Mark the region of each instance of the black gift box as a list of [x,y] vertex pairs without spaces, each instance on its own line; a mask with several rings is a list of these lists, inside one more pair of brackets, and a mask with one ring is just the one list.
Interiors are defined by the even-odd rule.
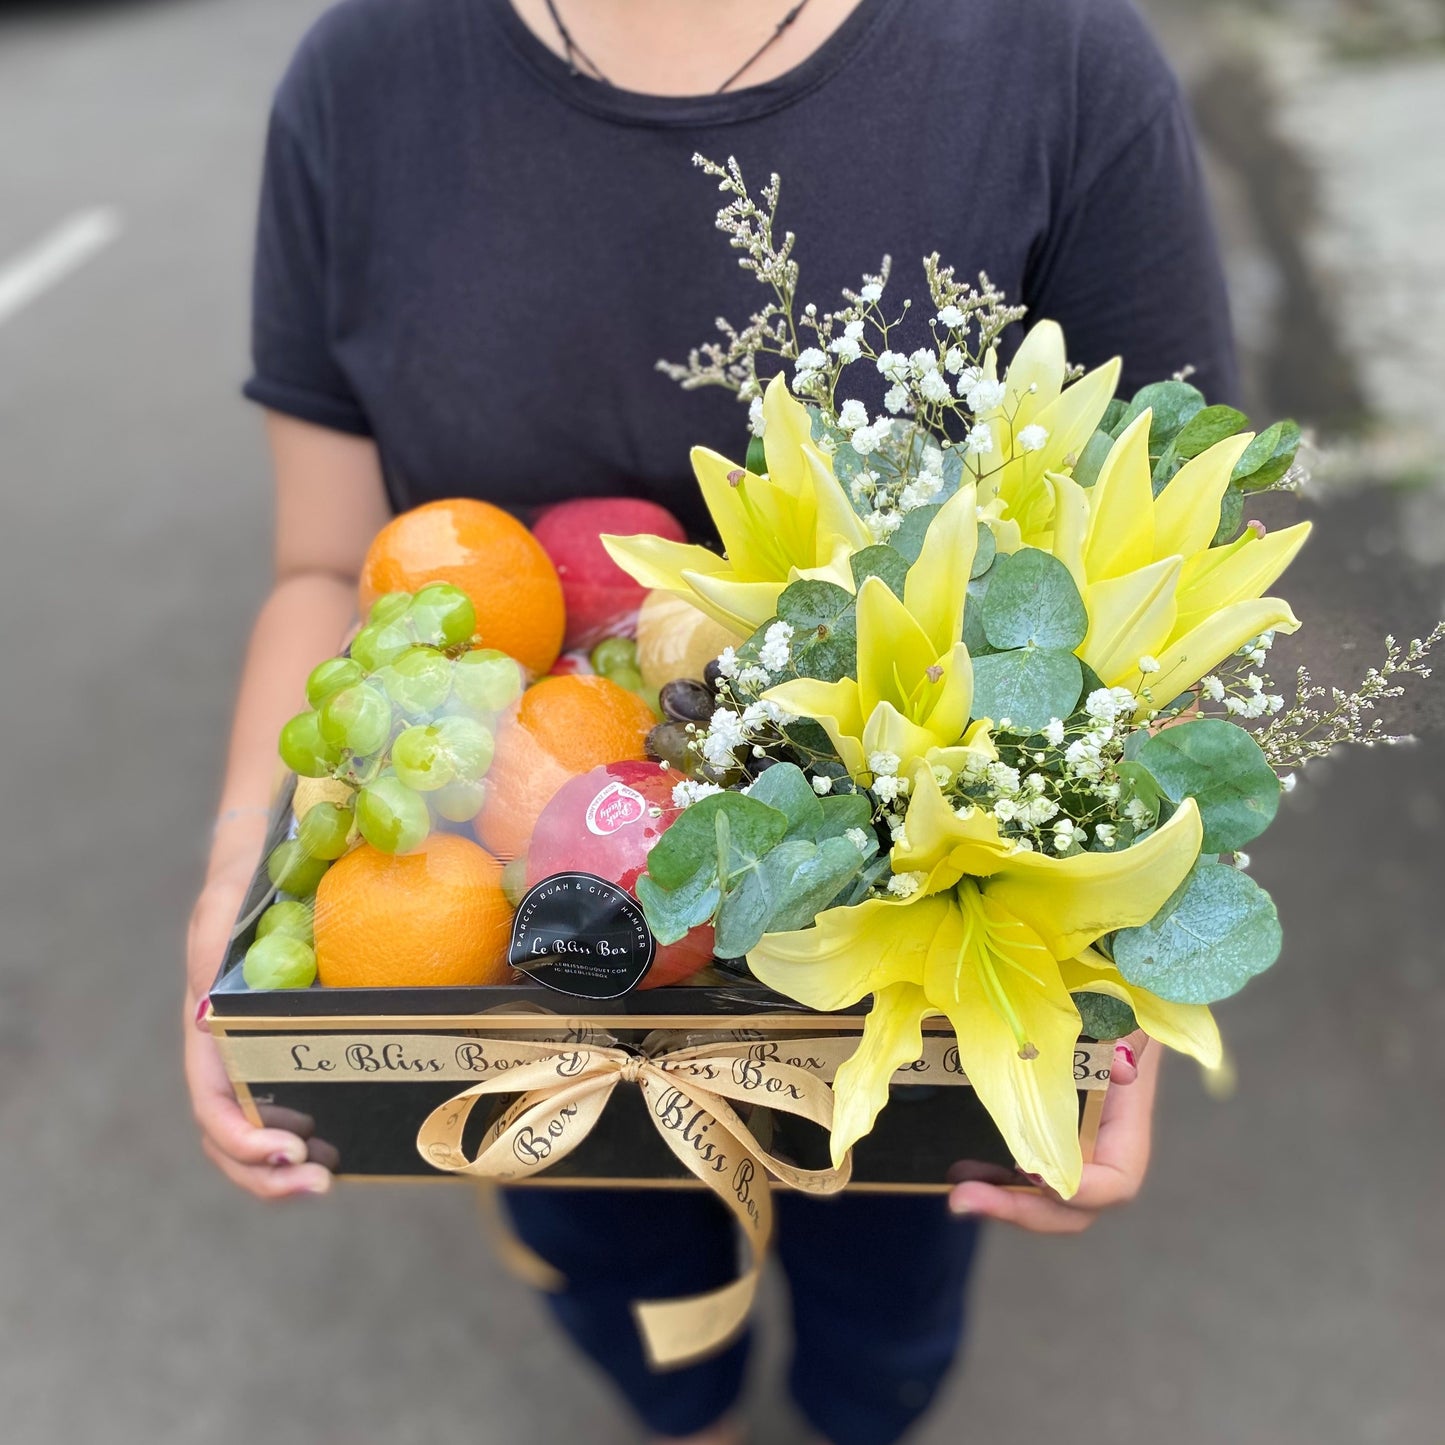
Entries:
[[[614,999],[580,999],[528,981],[508,986],[252,991],[242,981],[242,961],[255,933],[255,918],[274,892],[263,870],[254,879],[210,999],[209,1026],[218,1040],[242,1108],[253,1123],[310,1130],[313,1155],[344,1177],[428,1179],[454,1178],[422,1157],[416,1136],[427,1115],[487,1074],[496,1046],[478,1041],[555,1040],[559,1052],[588,1043],[652,1056],[687,1047],[749,1043],[764,1056],[795,1062],[827,1079],[862,1029],[866,1003],[838,1013],[814,1013],[746,978],[628,992]],[[946,1020],[925,1021],[926,1058],[896,1077],[888,1106],[854,1150],[851,1190],[941,1192],[963,1177],[1020,1182],[1004,1140],[960,1072]],[[595,1127],[578,1147],[524,1183],[529,1186],[703,1187],[664,1143],[636,1087],[616,1087]],[[815,1125],[766,1105],[739,1105],[739,1112],[760,1144],[775,1156],[809,1170],[828,1166],[827,1136]],[[1081,1140],[1088,1159],[1105,1097],[1113,1046],[1081,1040],[1076,1057]],[[469,1152],[511,1100],[499,1095],[481,1100],[469,1121],[462,1147]],[[267,850],[286,835],[290,799],[283,799]]]

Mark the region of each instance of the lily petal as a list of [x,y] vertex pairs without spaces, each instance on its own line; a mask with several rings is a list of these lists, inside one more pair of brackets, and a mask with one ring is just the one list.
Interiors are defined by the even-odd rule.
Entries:
[[1221,504],[1236,465],[1254,438],[1254,433],[1244,433],[1219,442],[1183,466],[1169,482],[1154,503],[1155,556],[1179,555],[1190,557],[1209,548],[1217,529]]
[[1053,320],[1041,320],[1029,330],[1010,363],[1005,377],[1015,433],[1029,425],[1060,396],[1067,369],[1066,343],[1062,328]]
[[1166,824],[1131,847],[1114,852],[1084,852],[1060,859],[1035,852],[1014,853],[984,884],[987,895],[1028,924],[1058,958],[1073,957],[1104,934],[1120,928],[1140,926],[1150,920],[1188,874],[1198,856],[1203,834],[1198,808],[1193,799],[1186,799]]
[[1312,531],[1312,523],[1303,522],[1260,538],[1251,530],[1229,546],[1209,550],[1194,556],[1181,574],[1178,597],[1181,628],[1188,628],[1230,604],[1263,596],[1294,559]]
[[778,373],[764,390],[762,409],[769,476],[780,487],[795,498],[810,492],[811,484],[805,453],[813,448],[810,419],[806,407],[791,395],[784,374]]
[[1172,556],[1128,574],[1090,586],[1086,595],[1090,629],[1078,654],[1108,686],[1118,685],[1127,677],[1138,676],[1138,660],[1143,654],[1157,655],[1174,628],[1177,608],[1175,591],[1183,560]]
[[920,1059],[923,1049],[921,1021],[932,1010],[920,985],[902,981],[879,989],[866,1019],[857,1051],[837,1069],[833,1086],[834,1106],[830,1145],[833,1164],[837,1168],[850,1147],[871,1130],[879,1113],[888,1100],[890,1082],[895,1071]]
[[925,677],[914,697],[913,714],[934,739],[933,746],[950,744],[963,735],[968,724],[973,698],[973,674],[971,657],[963,642],[956,642],[951,649],[941,655],[936,666],[942,670],[937,682]]
[[936,663],[938,652],[921,625],[880,577],[866,577],[857,594],[857,685],[862,715],[869,716],[880,701],[887,701],[901,711],[907,711],[914,682]]
[[873,545],[874,538],[852,506],[828,463],[810,444],[804,451],[804,457],[812,476],[813,493],[816,501],[816,523],[817,555],[826,557],[841,542],[849,553]]
[[814,719],[824,728],[852,778],[860,776],[865,771],[865,758],[860,740],[865,723],[858,706],[858,689],[850,679],[832,683],[809,678],[800,678],[775,685],[763,694],[763,699],[776,703],[792,715]]
[[1252,638],[1268,630],[1291,633],[1299,629],[1300,623],[1284,599],[1262,598],[1238,603],[1226,608],[1159,650],[1155,655],[1161,666],[1161,672],[1146,679],[1136,674],[1136,681],[1147,681],[1155,703],[1162,706],[1182,694]]
[[683,573],[683,579],[689,590],[687,594],[699,609],[745,638],[776,614],[777,600],[787,581],[739,581],[729,574],[707,574],[689,571]]
[[1149,453],[1149,438],[1153,412],[1146,410],[1127,428],[1109,452],[1090,496],[1091,520],[1085,546],[1085,567],[1089,578],[1096,584],[1139,570],[1155,560],[1153,515],[1154,511]]
[[987,1108],[1022,1170],[1039,1175],[1065,1198],[1077,1191],[1082,1171],[1073,1057],[1081,1021],[1052,957],[1036,933],[967,881],[954,893],[957,902],[946,923],[934,933],[925,964],[924,989],[929,1002],[947,1016],[956,1031],[960,1062],[981,1103]]
[[865,722],[861,742],[865,759],[876,753],[892,753],[900,759],[900,769],[903,774],[937,745],[938,739],[933,732],[913,722],[890,703],[885,701],[877,704]]
[[683,573],[689,571],[694,573],[725,572],[728,567],[727,561],[705,547],[676,542],[646,534],[627,536],[604,534],[599,538],[612,560],[638,583],[650,589],[661,589],[690,597],[691,587],[684,579]]
[[1208,1006],[1176,1003],[1161,999],[1147,990],[1126,982],[1116,967],[1095,950],[1088,949],[1076,959],[1060,961],[1061,976],[1071,993],[1088,991],[1112,996],[1130,1005],[1140,1026],[1151,1038],[1168,1047],[1192,1057],[1209,1070],[1219,1067],[1223,1057],[1222,1041],[1217,1024]]
[[945,798],[929,766],[915,766],[911,775],[911,790],[902,839],[892,853],[894,872],[920,871],[931,874],[947,861],[952,877],[943,872],[932,886],[947,887],[965,874],[985,878],[997,872],[1013,854],[1013,845],[1000,837],[995,819],[982,808],[972,808],[961,818]]
[[1050,550],[1069,570],[1082,597],[1087,594],[1088,577],[1084,562],[1084,552],[1090,517],[1090,502],[1085,490],[1070,477],[1060,474],[1049,474],[1055,496],[1054,531]]
[[922,982],[924,959],[934,935],[955,909],[950,896],[925,897],[918,894],[906,901],[871,899],[853,907],[830,909],[819,915],[810,929],[767,934],[747,956],[751,971],[763,984],[811,1008],[826,1011],[842,1009],[897,982]]
[[969,579],[977,546],[978,524],[975,486],[971,483],[962,486],[942,507],[928,528],[918,557],[906,575],[903,601],[907,611],[916,619],[931,642],[935,656],[941,656],[960,640]]
[[[786,572],[786,553],[780,544],[777,513],[769,497],[769,482],[717,453],[698,446],[690,453],[693,469],[703,497],[723,545],[731,572],[740,579],[757,580]],[[736,483],[729,478],[741,477]]]

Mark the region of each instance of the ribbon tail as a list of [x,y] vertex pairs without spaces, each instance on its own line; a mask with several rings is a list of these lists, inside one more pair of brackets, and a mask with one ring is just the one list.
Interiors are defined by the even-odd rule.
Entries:
[[657,1370],[676,1369],[712,1354],[730,1342],[746,1324],[756,1292],[772,1231],[773,1212],[766,1167],[750,1144],[717,1115],[733,1113],[722,1101],[683,1092],[669,1076],[653,1067],[638,1079],[656,1128],[681,1163],[724,1201],[740,1224],[748,1244],[749,1265],[738,1279],[720,1289],[674,1300],[634,1301],[632,1309],[650,1365]]

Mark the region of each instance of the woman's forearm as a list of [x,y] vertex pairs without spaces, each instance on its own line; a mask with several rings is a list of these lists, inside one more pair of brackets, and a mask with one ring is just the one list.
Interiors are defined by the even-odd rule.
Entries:
[[281,771],[276,750],[277,735],[284,722],[304,706],[304,681],[314,665],[336,652],[356,613],[356,584],[338,575],[317,572],[294,575],[279,582],[261,609],[251,635],[237,701],[219,810],[220,817],[210,861],[210,873],[232,865],[240,858],[253,861],[264,832],[264,811],[272,800]]

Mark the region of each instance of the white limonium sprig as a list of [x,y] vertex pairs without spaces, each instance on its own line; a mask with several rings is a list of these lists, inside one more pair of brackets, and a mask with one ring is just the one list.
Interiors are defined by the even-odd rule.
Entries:
[[[891,538],[908,512],[931,503],[944,491],[944,447],[957,451],[981,480],[1023,452],[1043,449],[1048,431],[1036,424],[1014,431],[1019,398],[1010,398],[1004,383],[987,374],[990,354],[1006,329],[1026,316],[982,273],[975,284],[962,282],[934,254],[923,261],[931,312],[927,325],[931,343],[904,353],[894,338],[913,301],[883,309],[892,263],[885,255],[876,274],[866,274],[857,290],[843,289],[841,306],[826,312],[811,302],[799,305],[794,235],[778,228],[779,177],[772,175],[755,201],[734,158],[720,164],[696,154],[693,162],[716,181],[727,199],[715,221],[739,255],[739,264],[772,291],[772,298],[740,328],[722,317],[716,321],[721,339],[693,349],[685,363],[658,362],[659,368],[688,389],[718,384],[749,404],[752,433],[761,435],[759,358],[773,358],[789,369],[792,392],[817,406],[822,426],[819,446],[830,455],[844,442],[866,465],[850,484],[852,499],[878,542]],[[853,365],[869,366],[888,383],[881,414],[871,419],[861,401],[839,399],[840,383]]]

